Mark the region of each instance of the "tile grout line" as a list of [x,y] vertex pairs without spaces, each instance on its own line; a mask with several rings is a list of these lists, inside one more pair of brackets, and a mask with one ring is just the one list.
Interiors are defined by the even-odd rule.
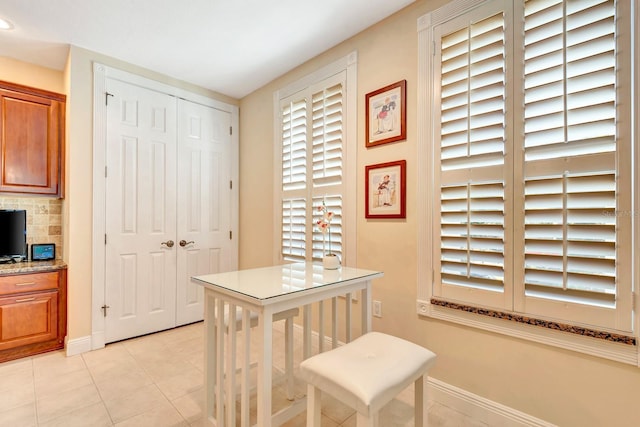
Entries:
[[92,352],[87,352],[89,353],[84,353],[80,355],[82,358],[84,363],[87,368],[93,384],[100,398],[100,402],[104,408],[110,420],[111,426],[115,425],[113,418],[106,405],[105,401],[92,371],[89,367],[84,356]]

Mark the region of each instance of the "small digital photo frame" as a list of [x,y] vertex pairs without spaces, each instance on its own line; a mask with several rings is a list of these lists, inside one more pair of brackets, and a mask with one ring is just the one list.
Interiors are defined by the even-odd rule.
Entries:
[[31,261],[40,261],[51,260],[55,259],[55,244],[51,243],[45,244],[31,244]]

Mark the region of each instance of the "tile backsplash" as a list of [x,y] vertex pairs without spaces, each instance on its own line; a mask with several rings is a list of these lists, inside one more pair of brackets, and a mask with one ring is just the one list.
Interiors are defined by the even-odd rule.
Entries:
[[0,196],[0,209],[23,209],[27,211],[27,242],[29,246],[34,243],[54,243],[56,246],[56,259],[61,259],[63,254],[62,215],[62,199],[56,199],[37,197]]

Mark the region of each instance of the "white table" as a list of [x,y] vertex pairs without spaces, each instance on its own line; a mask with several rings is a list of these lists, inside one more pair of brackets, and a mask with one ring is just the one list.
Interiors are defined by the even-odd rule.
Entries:
[[[227,372],[236,372],[236,331],[235,322],[228,322],[228,340],[225,353],[224,329],[225,325],[223,316],[215,316],[228,305],[228,313],[234,313],[238,306],[242,308],[242,325],[241,338],[245,349],[249,349],[250,311],[258,314],[257,333],[259,346],[259,360],[257,366],[257,414],[258,426],[267,427],[280,424],[304,409],[304,399],[276,414],[272,414],[272,339],[273,315],[294,308],[304,306],[303,358],[311,356],[311,304],[329,299],[333,301],[333,319],[332,336],[335,347],[337,340],[337,297],[345,296],[345,334],[347,342],[351,340],[351,310],[352,294],[361,291],[361,334],[371,330],[371,279],[382,277],[382,272],[345,267],[335,270],[325,270],[322,266],[309,263],[294,263],[283,265],[193,277],[192,281],[205,287],[205,425],[228,426],[235,427],[236,375],[225,375],[225,360]],[[242,426],[248,426],[249,402],[249,355],[247,350],[241,355],[240,405]],[[320,336],[324,338],[324,320],[320,318]],[[319,351],[324,351],[321,343]],[[225,407],[234,409],[225,411]]]

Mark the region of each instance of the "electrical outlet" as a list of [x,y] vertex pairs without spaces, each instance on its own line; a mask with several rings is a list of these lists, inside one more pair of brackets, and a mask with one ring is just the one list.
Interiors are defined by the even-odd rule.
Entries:
[[382,318],[382,302],[380,301],[374,300],[373,303],[373,316]]

